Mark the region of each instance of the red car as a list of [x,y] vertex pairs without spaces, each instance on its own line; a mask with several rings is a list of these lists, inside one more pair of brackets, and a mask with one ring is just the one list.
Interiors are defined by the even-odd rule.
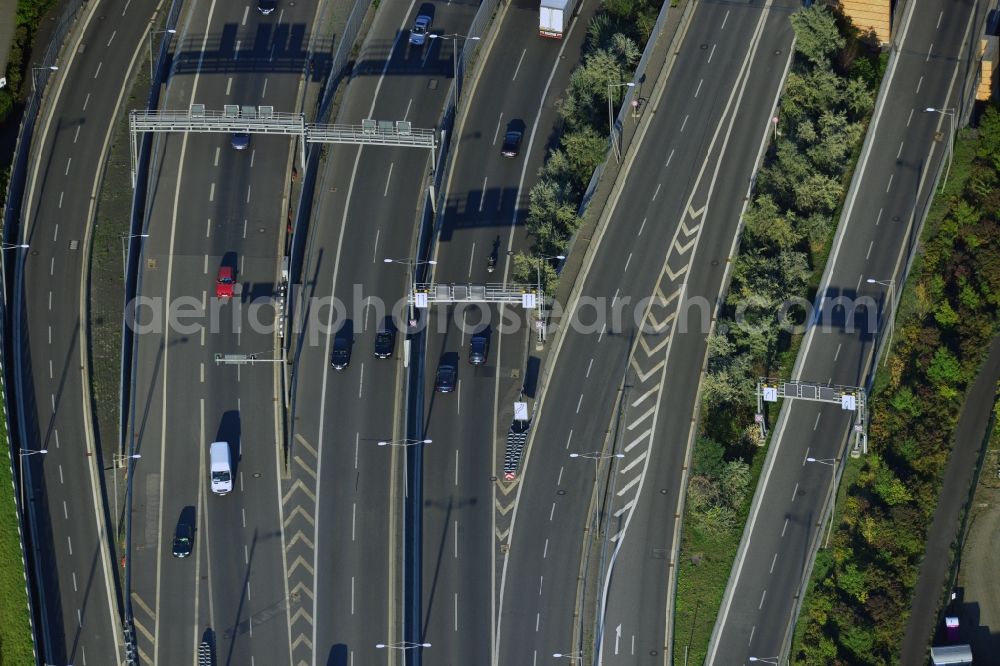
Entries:
[[235,282],[233,269],[228,266],[220,266],[218,273],[216,285],[216,297],[222,299],[228,299],[233,298]]

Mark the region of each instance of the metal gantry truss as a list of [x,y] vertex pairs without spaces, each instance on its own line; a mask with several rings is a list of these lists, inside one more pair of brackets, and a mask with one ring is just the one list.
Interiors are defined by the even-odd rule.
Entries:
[[784,380],[769,378],[760,378],[756,386],[757,408],[756,420],[761,429],[762,436],[766,436],[766,427],[762,403],[769,402],[773,403],[781,399],[800,399],[840,405],[843,410],[856,413],[853,428],[856,440],[851,454],[855,456],[862,452],[867,453],[867,431],[868,421],[866,392],[862,387],[793,380]]
[[408,296],[408,303],[418,308],[427,308],[434,304],[477,303],[521,305],[524,310],[536,310],[536,326],[543,322],[543,308],[545,296],[538,285],[491,283],[486,284],[424,283],[414,283]]
[[225,105],[222,111],[206,109],[204,104],[192,104],[188,110],[132,110],[129,115],[132,180],[135,187],[138,153],[138,135],[145,132],[160,132],[237,133],[283,135],[300,138],[300,162],[305,165],[305,147],[307,143],[370,145],[423,148],[432,150],[432,164],[436,155],[436,132],[432,129],[413,128],[408,121],[382,121],[366,119],[359,125],[314,124],[306,123],[303,114],[275,111],[273,106]]

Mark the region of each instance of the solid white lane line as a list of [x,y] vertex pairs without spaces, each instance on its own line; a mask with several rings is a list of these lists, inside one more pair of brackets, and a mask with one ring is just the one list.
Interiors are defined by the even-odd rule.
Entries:
[[392,173],[394,165],[394,162],[391,162],[389,168],[384,189],[383,197],[387,197],[389,187],[391,180]]
[[543,559],[547,559],[547,551],[549,543],[549,539],[547,538],[546,538],[543,549]]
[[589,375],[591,371],[593,365],[594,359],[592,358],[589,363],[588,366],[586,373],[585,378],[589,378]]
[[789,520],[790,519],[786,518],[782,529],[781,536],[783,537],[788,524]]
[[221,152],[221,148],[217,146],[215,150],[213,166],[218,167],[219,163],[219,160]]
[[244,546],[244,550],[245,564],[249,564],[249,554],[248,547],[245,543]]
[[906,125],[908,128],[911,122],[911,121],[914,114],[914,109],[911,108],[907,121]]
[[923,76],[922,76],[918,79],[918,83],[916,87],[915,93],[919,93],[923,80]]
[[482,212],[486,196],[487,177],[484,177],[484,180],[482,188],[482,192],[480,198],[478,210],[480,212]]
[[475,255],[475,242],[473,242],[470,253],[469,258],[468,275],[471,279],[471,273],[473,262]]
[[706,63],[711,63],[713,57],[716,49],[717,44],[713,44],[708,58]]
[[64,519],[68,520],[68,509],[67,504],[65,500],[63,500],[62,505],[63,503],[64,515]]
[[251,190],[252,186],[248,184],[247,190],[246,203],[250,203],[251,197]]
[[[53,242],[56,242],[58,238],[58,234],[59,226],[57,222],[55,225],[53,238]],[[61,200],[60,202],[60,208],[61,206]],[[59,196],[62,197],[62,194]]]
[[894,174],[890,174],[890,175],[886,189],[886,194],[890,191],[893,179]]
[[936,29],[940,29],[941,22],[943,17],[943,9],[939,14],[939,16],[936,25]]
[[835,353],[834,360],[836,362],[839,356],[840,351],[841,351],[842,344],[843,343],[839,344]]
[[560,470],[557,479],[557,486],[561,486],[561,482],[564,471],[564,466],[560,466]]
[[458,594],[457,591],[454,595],[454,631],[458,633]]
[[584,393],[581,393],[578,400],[578,404],[576,408],[576,413],[579,413],[582,404],[583,394]]
[[[63,204],[64,192],[60,192],[58,206],[59,209],[61,209]],[[58,227],[58,224],[56,224],[56,227]]]
[[114,39],[118,31],[114,30],[106,45],[109,48]]
[[762,594],[758,608],[759,609],[761,609],[763,605],[766,595],[766,588],[762,593]]
[[637,236],[641,236],[644,229],[645,223],[646,225],[647,218],[644,218],[641,225],[639,230]]
[[662,185],[663,184],[659,183],[656,188],[652,197],[651,201],[655,201],[660,191]]
[[355,578],[353,575],[351,578],[351,614],[354,615],[355,613]]
[[551,506],[550,513],[550,519],[549,517],[550,523],[553,519],[555,507],[555,502],[553,502]]
[[67,536],[67,544],[69,555],[72,556],[73,552],[71,537]]
[[360,372],[359,385],[358,398],[361,399],[363,391],[364,380],[363,376],[364,370],[364,363],[361,364]]
[[871,241],[868,250],[866,254],[866,260],[870,258],[870,255],[873,248],[874,241]]
[[51,359],[48,362],[49,370],[49,374],[50,380],[54,378],[53,366],[53,362]]
[[74,591],[74,592],[78,592],[78,588],[76,576],[75,572],[76,571],[72,572],[72,580]]
[[454,484],[457,488],[459,479],[459,451],[456,447],[455,454],[455,459],[454,480]]
[[700,79],[695,91],[694,96],[694,98],[697,98],[700,92],[701,88],[703,84],[703,79]]
[[568,449],[573,436],[573,432],[572,428],[569,432],[566,442],[565,447],[563,448]]
[[730,12],[727,10],[719,30],[724,30],[729,16]]
[[777,557],[777,553],[775,553],[772,560],[771,567],[770,565],[769,573],[773,573],[773,572]]
[[800,484],[796,483],[792,494],[791,501],[794,502],[797,495],[798,487],[799,489],[799,485]]
[[242,19],[241,25],[244,26],[246,25],[248,16],[249,9],[249,5],[245,7],[244,12]]
[[522,52],[522,53],[519,59],[513,76],[512,77],[512,81],[516,80],[517,75],[526,53],[526,47]]
[[931,43],[928,48],[927,56],[926,57],[925,61],[929,61],[932,53],[933,47],[933,43]]
[[882,216],[883,212],[884,209],[880,208],[875,222],[875,226],[879,226],[878,225]]
[[897,154],[896,158],[899,159],[905,142],[901,141]]
[[93,78],[96,80],[99,76],[101,69],[102,69],[103,61],[100,61],[98,65]]
[[627,260],[623,272],[627,272],[628,270],[629,265],[633,255],[631,252],[627,258]]
[[357,505],[355,501],[352,505],[352,528],[351,532],[352,536],[352,542],[356,541],[356,511]]
[[671,149],[666,162],[664,166],[664,168],[668,168],[669,167],[673,157],[675,153],[675,149]]
[[75,131],[73,143],[77,143],[81,127],[82,126],[78,125]]
[[458,557],[458,521],[456,520],[454,521],[453,536],[454,534],[453,543],[453,556],[456,560]]
[[91,95],[92,94],[88,93],[85,98],[82,108],[82,111],[86,111]]
[[65,171],[64,175],[68,176],[69,173],[72,160],[72,157],[68,157],[67,160]]
[[215,184],[214,182],[210,184],[209,201],[212,202],[214,201],[215,188]]
[[680,128],[680,132],[683,133],[684,130],[689,117],[689,115],[685,115],[684,119]]

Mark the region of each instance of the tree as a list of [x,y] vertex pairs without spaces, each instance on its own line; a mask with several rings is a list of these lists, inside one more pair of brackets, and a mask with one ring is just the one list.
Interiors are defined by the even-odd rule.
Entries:
[[994,170],[1000,171],[1000,113],[995,106],[991,105],[985,111],[979,122],[979,140],[976,153],[978,157],[988,160],[992,163]]
[[738,511],[745,501],[751,482],[750,466],[742,460],[733,460],[726,463],[721,475],[720,482],[723,497],[727,503],[734,511]]
[[801,237],[795,228],[794,222],[795,218],[794,214],[783,215],[773,198],[768,194],[763,194],[758,196],[748,208],[744,216],[746,240],[751,245],[765,245],[778,250],[790,249],[800,241]]
[[825,68],[831,68],[831,56],[846,45],[846,40],[837,27],[836,20],[828,7],[817,3],[808,8],[802,9],[792,14],[790,18],[796,38],[795,45],[795,50],[809,61],[818,67]]
[[812,173],[796,184],[794,190],[795,204],[800,213],[807,214],[818,212],[831,213],[838,207],[843,195],[843,187],[839,180],[820,173]]
[[725,453],[725,447],[720,443],[709,437],[698,437],[693,453],[692,467],[691,472],[693,476],[703,476],[710,479],[719,479],[723,474],[726,464],[724,459]]
[[562,147],[565,152],[570,173],[576,186],[577,192],[585,189],[598,165],[603,161],[608,145],[608,137],[598,134],[593,128],[588,126],[579,131],[565,133],[562,139]]
[[963,374],[961,366],[957,358],[945,347],[938,347],[934,354],[932,362],[926,370],[927,376],[936,387],[949,386],[953,386],[959,384],[963,379]]

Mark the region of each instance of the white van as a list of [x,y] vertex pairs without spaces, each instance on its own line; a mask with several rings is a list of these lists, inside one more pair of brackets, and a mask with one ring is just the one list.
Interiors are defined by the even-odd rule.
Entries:
[[232,491],[233,484],[232,479],[232,472],[230,452],[230,448],[228,442],[213,442],[210,446],[210,459],[211,489],[214,494],[221,495],[225,495]]

